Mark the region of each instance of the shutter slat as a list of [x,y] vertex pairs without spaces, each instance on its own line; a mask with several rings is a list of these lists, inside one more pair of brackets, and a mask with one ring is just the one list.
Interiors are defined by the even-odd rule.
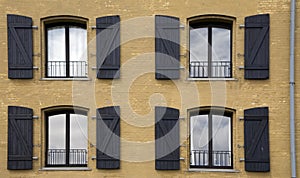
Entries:
[[245,18],[245,71],[244,75],[245,79],[269,79],[269,26],[270,22],[269,18],[269,14],[263,14],[261,15],[250,16]]
[[7,169],[12,170],[23,170],[32,169],[33,142],[33,122],[32,118],[33,114],[33,110],[29,108],[14,106],[9,106],[8,109],[8,156]]
[[32,36],[32,19],[29,17],[22,16],[10,14],[7,15],[8,41],[8,78],[13,79],[33,79],[33,45]]
[[269,112],[267,107],[262,107],[260,108],[254,108],[248,109],[244,111],[244,127],[245,161],[245,170],[251,172],[266,172],[270,171],[269,142],[269,129],[268,122]]
[[120,108],[117,106],[113,106],[111,107],[106,107],[97,109],[97,164],[97,168],[100,169],[119,169],[120,167],[120,115]]
[[180,26],[179,22],[179,18],[175,17],[156,15],[155,18],[155,61],[156,71],[155,75],[156,79],[176,79],[180,78],[180,39],[180,35],[179,30]]
[[113,79],[120,78],[120,22],[120,17],[118,16],[108,16],[104,17],[101,17],[96,19],[97,37],[96,36],[97,45],[97,50],[96,54],[97,60],[97,78],[102,79]]
[[180,170],[180,155],[179,124],[179,110],[177,109],[165,107],[155,107],[155,159],[155,164],[156,170]]

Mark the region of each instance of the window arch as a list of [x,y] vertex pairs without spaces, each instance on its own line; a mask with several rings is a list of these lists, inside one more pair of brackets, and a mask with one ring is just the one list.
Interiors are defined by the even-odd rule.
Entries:
[[189,32],[190,37],[189,40],[189,77],[194,78],[232,78],[232,32],[233,18],[228,17],[224,16],[208,15],[206,16],[201,16],[192,18],[188,20],[190,29]]
[[72,167],[77,166],[83,167],[87,166],[88,156],[87,157],[88,143],[88,127],[87,110],[81,108],[73,107],[56,107],[45,110],[45,124],[46,138],[45,165],[48,167]]
[[189,110],[190,136],[190,167],[193,168],[233,168],[233,159],[232,136],[232,124],[233,110],[222,107],[202,107]]

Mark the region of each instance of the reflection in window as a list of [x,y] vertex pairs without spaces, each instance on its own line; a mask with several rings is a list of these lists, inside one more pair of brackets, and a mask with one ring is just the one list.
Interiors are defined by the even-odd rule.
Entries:
[[72,110],[68,110],[64,111],[50,113],[47,117],[47,135],[48,133],[47,142],[47,166],[87,166],[87,146],[88,144],[87,139],[87,118],[86,113],[77,113]]
[[190,77],[195,78],[222,78],[231,77],[231,31],[232,25],[228,23],[208,23],[193,23],[189,25],[191,26],[190,33]]
[[232,142],[231,129],[231,113],[224,112],[224,114],[220,113],[214,113],[213,109],[210,111],[203,111],[191,113],[190,122],[190,130],[191,134],[190,141],[190,166],[193,168],[232,168],[232,150],[231,146]]
[[46,26],[47,43],[47,69],[46,71],[47,77],[61,77],[65,78],[72,77],[87,77],[87,37],[86,26],[81,24],[67,24],[69,23],[64,24],[58,23],[60,24],[53,24]]

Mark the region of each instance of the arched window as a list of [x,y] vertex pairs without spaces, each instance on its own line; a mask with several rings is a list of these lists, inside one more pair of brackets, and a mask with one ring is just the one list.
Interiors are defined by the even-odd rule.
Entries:
[[190,31],[189,48],[190,46],[189,69],[189,77],[194,78],[231,78],[232,76],[232,21],[225,19],[219,19],[216,17],[208,17],[206,18],[202,17],[202,18],[189,21]]
[[232,147],[232,117],[233,113],[222,108],[209,107],[207,108],[202,108],[190,111],[189,113],[190,117],[190,168],[232,168],[233,166],[232,162],[233,158]]
[[45,112],[46,118],[46,166],[61,166],[65,167],[72,166],[87,166],[87,162],[88,138],[88,127],[87,112],[85,111],[71,108],[69,109],[54,110]]
[[76,21],[67,22],[59,20],[61,21],[51,21],[45,23],[46,47],[46,77],[53,78],[82,78],[87,77],[87,35],[86,22]]

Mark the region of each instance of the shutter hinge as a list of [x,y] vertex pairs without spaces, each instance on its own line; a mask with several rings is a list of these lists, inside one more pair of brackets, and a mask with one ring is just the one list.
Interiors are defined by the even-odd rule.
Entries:
[[240,158],[239,160],[240,162],[244,162],[245,160],[245,158]]
[[182,29],[186,28],[185,27],[184,25],[180,24],[179,28]]
[[97,70],[97,67],[93,67],[90,69],[94,70]]
[[96,116],[91,116],[92,119],[96,119]]
[[185,117],[179,117],[180,120],[185,120]]
[[91,158],[92,160],[96,160],[97,159],[96,156],[92,156]]
[[184,161],[186,159],[184,157],[180,157],[179,159]]
[[33,119],[38,119],[40,117],[38,116],[32,116]]
[[32,157],[32,160],[38,160],[38,157]]
[[239,26],[240,30],[241,28],[245,28],[245,25],[244,24],[240,24]]
[[244,120],[244,117],[238,117],[239,120]]
[[240,148],[244,148],[244,145],[242,145],[238,144],[237,147]]
[[92,30],[98,28],[96,26],[92,26],[90,27]]
[[185,68],[185,66],[180,66],[179,69],[184,70]]
[[38,26],[32,26],[32,29],[38,29]]
[[39,67],[35,66],[33,66],[34,71],[35,70],[39,70]]
[[239,66],[238,69],[241,70],[245,68],[244,66]]

